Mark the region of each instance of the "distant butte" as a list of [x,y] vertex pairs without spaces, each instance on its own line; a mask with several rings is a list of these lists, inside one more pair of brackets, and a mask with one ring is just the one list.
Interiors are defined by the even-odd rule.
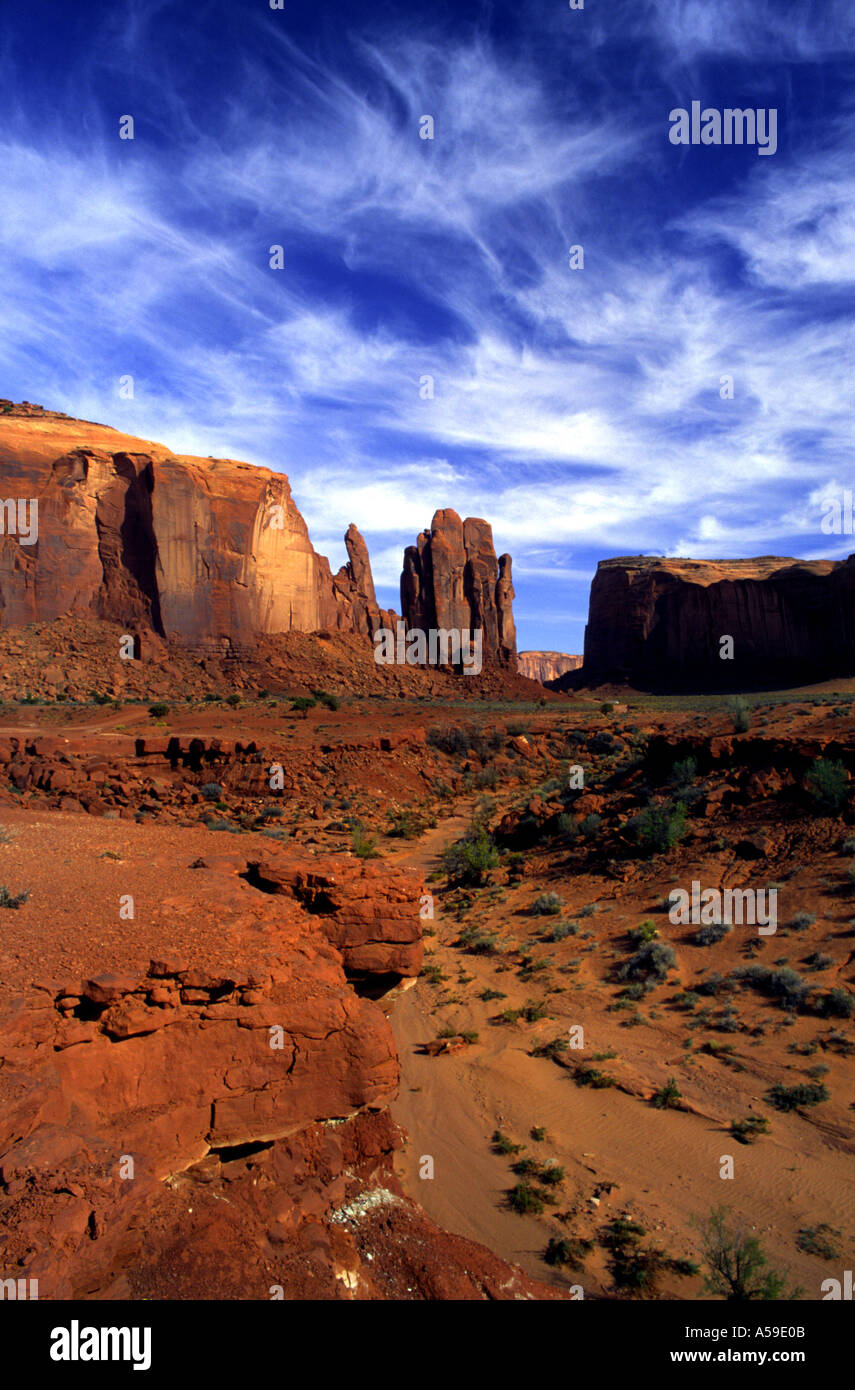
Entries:
[[[638,688],[663,691],[785,687],[851,675],[855,669],[855,557],[837,562],[767,556],[751,559],[717,560],[666,559],[642,556],[614,558],[600,562],[592,585],[582,670],[560,678],[559,689],[623,681]],[[722,639],[732,637],[733,659],[722,659]]]

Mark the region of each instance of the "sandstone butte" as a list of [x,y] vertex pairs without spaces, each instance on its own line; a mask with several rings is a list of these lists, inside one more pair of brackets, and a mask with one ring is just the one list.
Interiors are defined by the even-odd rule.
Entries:
[[582,667],[583,656],[551,651],[527,651],[518,653],[517,661],[519,674],[527,678],[543,683],[556,680],[569,671],[576,671]]
[[[333,576],[327,559],[316,553],[284,474],[235,460],[175,455],[162,445],[32,405],[0,400],[0,499],[38,499],[38,544],[24,546],[13,534],[0,534],[0,628],[51,621],[72,613],[118,622],[132,632],[148,630],[187,649],[238,652],[251,648],[259,635],[327,631],[371,636],[379,627],[394,626],[398,615],[378,608],[366,543],[354,524],[345,533],[348,562]],[[406,553],[402,580],[403,616],[409,627],[482,628],[484,663],[516,668],[510,556],[496,558],[490,525],[446,509],[437,511],[430,527]]]
[[[839,562],[770,557],[739,560],[699,561],[638,556],[609,559],[599,563],[591,589],[583,668],[560,679],[561,689],[623,681],[638,688],[665,691],[784,687],[853,674],[855,663],[855,556]],[[722,637],[733,638],[733,660],[720,657]]]

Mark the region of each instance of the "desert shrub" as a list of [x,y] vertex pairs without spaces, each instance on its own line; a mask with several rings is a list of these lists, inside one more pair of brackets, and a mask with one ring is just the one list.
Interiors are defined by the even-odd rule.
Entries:
[[150,705],[148,712],[153,718],[162,719],[170,713],[170,705],[161,702]]
[[553,942],[558,942],[565,939],[570,936],[578,934],[578,925],[574,922],[558,922],[546,932],[546,940]]
[[801,911],[795,914],[788,925],[792,929],[796,931],[804,931],[816,922],[816,915],[805,911]]
[[500,1130],[496,1130],[493,1134],[491,1142],[491,1146],[494,1152],[501,1155],[511,1155],[521,1152],[521,1145],[513,1143],[508,1136],[504,1135]]
[[207,816],[203,818],[203,822],[210,831],[219,832],[236,833],[240,833],[240,828],[222,817]]
[[728,707],[732,720],[734,733],[743,733],[749,731],[751,724],[751,715],[750,708],[745,701],[738,697],[728,702]]
[[835,1260],[841,1258],[841,1232],[824,1223],[814,1227],[800,1228],[796,1241],[797,1247],[805,1253],[827,1260]]
[[415,811],[409,810],[404,810],[391,814],[386,832],[392,838],[415,839],[422,835],[427,827],[425,819]]
[[579,823],[578,819],[566,813],[561,813],[558,817],[556,825],[558,835],[564,840],[569,843],[575,840],[579,834]]
[[321,705],[328,709],[334,711],[339,709],[341,702],[338,696],[322,690],[313,690],[312,694]]
[[509,1194],[510,1207],[518,1214],[525,1215],[542,1215],[544,1208],[543,1196],[527,1181],[523,1180],[516,1184]]
[[816,1011],[823,1016],[850,1018],[855,1014],[855,995],[839,987],[835,987],[826,994],[820,996],[815,1003]]
[[379,857],[379,851],[376,846],[376,836],[369,834],[358,820],[351,827],[351,848],[353,853],[361,859],[367,859]]
[[716,996],[720,993],[734,987],[730,981],[720,972],[712,972],[705,981],[698,982],[694,987],[697,993],[707,996]]
[[777,969],[756,964],[739,968],[733,972],[732,978],[746,982],[751,986],[772,997],[779,998],[784,1007],[794,1009],[802,1007],[806,1001],[810,987],[797,972],[788,967]]
[[648,942],[639,949],[620,969],[618,973],[620,979],[640,980],[646,983],[663,981],[669,970],[676,965],[676,958],[673,948],[668,944],[656,942]]
[[293,698],[291,702],[291,706],[292,712],[301,713],[305,718],[309,710],[316,706],[316,702],[314,698],[302,696]]
[[235,708],[239,706],[241,702],[241,696],[235,692],[233,692],[226,696],[225,703],[230,707]]
[[720,1207],[712,1210],[708,1219],[698,1223],[702,1242],[703,1256],[707,1269],[705,1280],[707,1291],[727,1301],[773,1301],[798,1298],[802,1290],[788,1288],[786,1274],[769,1267],[768,1259],[756,1237],[745,1232],[738,1224],[729,1222],[729,1209]]
[[547,892],[540,895],[532,905],[531,909],[532,915],[555,915],[560,913],[563,904],[559,896],[553,892]]
[[659,930],[651,920],[646,920],[637,927],[629,929],[627,935],[634,941],[641,944],[645,944],[651,942],[659,937]]
[[743,1120],[731,1120],[730,1131],[734,1138],[746,1145],[753,1143],[760,1135],[769,1132],[769,1122],[766,1117],[750,1116]]
[[585,1256],[590,1253],[593,1248],[593,1242],[578,1238],[566,1238],[552,1237],[549,1241],[543,1256],[546,1263],[554,1267],[567,1266],[571,1268],[581,1268],[584,1262]]
[[466,885],[478,886],[484,883],[490,871],[497,867],[499,860],[498,852],[486,830],[482,828],[472,830],[465,836],[443,849],[441,858],[442,868],[452,883]]
[[829,1092],[823,1083],[802,1083],[789,1087],[777,1082],[767,1092],[767,1099],[776,1109],[786,1112],[819,1104],[829,1099]]
[[665,803],[659,806],[648,806],[628,824],[640,849],[648,855],[662,853],[672,848],[684,835],[686,827],[686,808],[680,803]]
[[597,834],[601,827],[602,823],[602,817],[595,813],[590,813],[583,818],[579,824],[579,833],[585,838],[592,838]]
[[223,793],[223,787],[219,784],[211,782],[203,785],[200,789],[200,793],[207,801],[218,801]]
[[566,1038],[559,1036],[547,1042],[536,1044],[532,1049],[530,1055],[536,1058],[546,1057],[555,1060],[569,1049],[569,1044]]
[[6,885],[0,885],[0,907],[16,910],[28,901],[30,894],[27,889],[17,895],[12,894]]
[[650,1296],[655,1294],[659,1275],[672,1263],[661,1249],[642,1246],[641,1241],[646,1233],[643,1226],[621,1217],[612,1220],[600,1234],[601,1244],[609,1251],[609,1269],[616,1287],[634,1294]]
[[464,728],[448,725],[432,727],[427,733],[427,742],[449,755],[461,757],[473,753],[483,761],[502,746],[504,736],[496,730],[489,734],[471,728]]
[[669,779],[672,785],[679,789],[690,786],[697,774],[697,764],[695,759],[690,756],[674,764]]
[[617,1080],[612,1076],[586,1064],[582,1064],[576,1068],[573,1078],[577,1085],[597,1089],[608,1089],[617,1086]]
[[843,763],[818,757],[812,764],[805,777],[805,788],[818,807],[837,813],[847,800],[849,779],[847,771]]
[[679,1103],[682,1098],[682,1094],[679,1090],[675,1077],[670,1077],[664,1085],[655,1092],[651,1099],[651,1104],[656,1108],[680,1108]]
[[499,950],[499,939],[497,933],[487,931],[481,928],[472,926],[465,929],[460,936],[457,944],[471,954],[496,954]]
[[733,930],[732,925],[725,923],[716,923],[702,926],[696,933],[694,939],[696,944],[702,946],[710,946],[716,944]]
[[814,952],[804,959],[804,964],[812,970],[817,971],[822,971],[831,967],[834,963],[833,957],[826,953],[820,952]]

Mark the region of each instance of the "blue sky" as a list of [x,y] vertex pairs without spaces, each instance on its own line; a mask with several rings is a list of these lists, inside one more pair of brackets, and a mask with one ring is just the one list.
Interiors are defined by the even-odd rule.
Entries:
[[[353,520],[367,537],[381,602],[397,604],[402,549],[443,505],[492,521],[497,550],[513,554],[519,646],[581,652],[590,581],[599,558],[640,552],[715,557],[773,554],[842,558],[855,543],[820,532],[824,498],[855,484],[853,380],[855,9],[849,0],[586,0],[582,12],[560,2],[389,4],[251,0],[32,0],[6,9],[0,39],[0,391],[161,440],[177,451],[248,459],[287,472],[316,548],[342,564],[344,528]],[[765,158],[750,147],[672,146],[668,113],[695,100],[706,106],[778,108],[778,153]],[[119,140],[119,119],[134,115],[135,140]],[[421,116],[434,117],[435,139],[419,139]],[[284,246],[284,269],[270,269],[269,247]],[[584,270],[569,269],[572,245],[584,246]],[[120,397],[119,377],[134,376],[134,400]],[[720,398],[721,376],[733,376],[733,399]],[[434,399],[421,399],[420,380],[434,377]]]

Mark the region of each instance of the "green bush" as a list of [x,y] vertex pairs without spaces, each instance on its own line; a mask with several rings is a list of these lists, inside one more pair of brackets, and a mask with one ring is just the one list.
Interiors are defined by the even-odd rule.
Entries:
[[583,818],[579,824],[579,833],[585,838],[593,838],[598,832],[602,825],[602,817],[595,813],[590,813]]
[[682,1096],[674,1077],[670,1077],[662,1087],[654,1093],[651,1099],[652,1105],[656,1108],[670,1108],[679,1109]]
[[30,895],[29,891],[25,890],[21,893],[17,895],[13,895],[6,885],[0,885],[0,907],[16,910],[28,901]]
[[667,943],[647,942],[618,970],[619,978],[623,979],[640,980],[648,984],[664,981],[669,970],[676,965],[676,956],[672,947]]
[[498,1129],[493,1133],[491,1144],[494,1152],[503,1155],[512,1155],[520,1152],[522,1146],[514,1143]]
[[810,1107],[821,1103],[829,1099],[829,1092],[823,1083],[802,1083],[788,1088],[781,1083],[775,1083],[767,1093],[768,1100],[776,1109],[786,1112],[805,1107]]
[[697,764],[695,759],[690,756],[683,760],[679,761],[674,764],[669,780],[676,788],[680,789],[691,785],[697,774]]
[[777,969],[756,964],[745,967],[741,967],[731,973],[733,979],[746,982],[751,986],[770,996],[780,999],[784,1007],[794,1009],[804,1007],[811,988],[797,972],[788,967]]
[[742,699],[737,697],[729,701],[728,707],[732,718],[734,732],[739,733],[747,732],[751,725],[751,717],[750,706]]
[[577,1238],[566,1238],[552,1237],[549,1241],[543,1256],[546,1263],[554,1267],[568,1266],[572,1268],[581,1268],[586,1255],[590,1253],[593,1248],[593,1242]]
[[521,1181],[514,1186],[509,1195],[510,1205],[517,1214],[526,1215],[542,1215],[544,1208],[544,1203],[542,1195],[526,1181]]
[[815,760],[805,777],[805,787],[809,794],[820,808],[834,812],[840,811],[848,798],[849,780],[847,770],[842,762],[820,758]]
[[684,835],[686,828],[686,808],[680,803],[665,803],[659,806],[649,806],[630,822],[630,828],[640,849],[648,855],[662,853],[672,848]]
[[154,718],[158,719],[162,719],[170,713],[170,705],[163,703],[155,703],[149,707],[148,713]]
[[390,837],[410,840],[415,839],[422,835],[427,827],[425,819],[414,810],[404,810],[391,814],[386,832]]
[[834,987],[827,994],[820,996],[815,1005],[817,1012],[824,1016],[851,1018],[855,1013],[855,995],[839,987]]
[[576,935],[578,931],[578,925],[573,922],[558,922],[546,932],[546,940],[553,942],[558,942],[565,939],[570,936]]
[[713,923],[701,927],[695,934],[694,940],[697,945],[704,946],[710,946],[718,943],[733,930],[732,925],[727,923]]
[[376,837],[367,833],[361,823],[357,821],[351,826],[351,848],[353,853],[361,859],[379,858],[379,851],[376,846]]
[[746,1145],[753,1143],[759,1135],[767,1133],[769,1129],[769,1122],[766,1117],[750,1116],[742,1120],[731,1120],[730,1133],[740,1142]]
[[824,1223],[814,1227],[800,1228],[796,1243],[798,1248],[806,1253],[825,1260],[836,1260],[841,1258],[841,1232]]
[[659,930],[651,920],[646,920],[637,927],[629,929],[628,936],[634,941],[641,944],[645,944],[651,942],[659,937]]
[[531,911],[533,915],[557,915],[561,910],[563,905],[559,896],[553,892],[548,892],[540,895],[532,904]]
[[442,867],[452,884],[479,886],[485,882],[491,870],[495,869],[499,862],[499,855],[486,830],[481,828],[470,833],[443,849],[441,859]]
[[211,782],[203,785],[200,789],[201,795],[207,800],[217,802],[223,794],[223,787],[219,784]]

